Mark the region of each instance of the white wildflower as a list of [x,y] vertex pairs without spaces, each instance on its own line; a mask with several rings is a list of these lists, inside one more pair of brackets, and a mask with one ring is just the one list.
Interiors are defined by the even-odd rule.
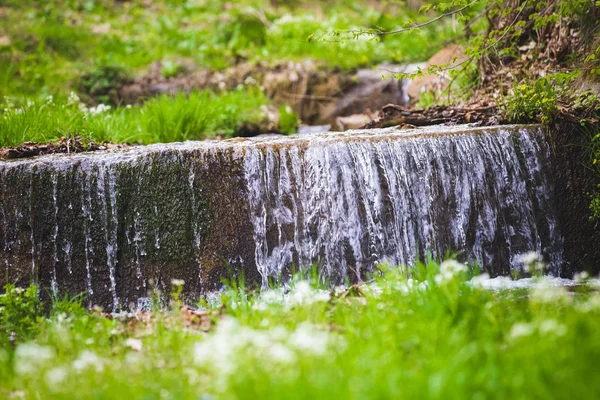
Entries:
[[244,84],[249,85],[253,85],[257,83],[257,81],[251,76],[249,76],[244,80]]
[[79,105],[80,103],[80,99],[78,95],[75,92],[71,91],[67,101],[67,105],[71,106],[72,105]]
[[527,273],[543,272],[545,268],[545,264],[543,263],[540,255],[537,252],[531,251],[517,256],[517,261],[522,264],[523,271]]
[[183,286],[185,282],[183,281],[185,280],[177,279],[172,279],[171,282],[172,285],[175,286]]
[[442,262],[440,266],[440,272],[444,274],[447,273],[451,273],[455,275],[467,271],[467,266],[455,260],[447,260],[443,262]]
[[139,351],[138,352],[142,350],[142,342],[140,339],[132,338],[127,338],[124,345],[130,348],[135,351]]
[[46,374],[45,379],[46,377],[46,382],[51,388],[55,388],[63,384],[66,379],[68,375],[66,369],[60,367],[56,367],[49,370]]
[[588,286],[597,290],[600,290],[600,279],[596,278],[591,278],[586,282]]
[[380,297],[383,292],[383,288],[377,283],[375,282],[367,285],[365,285],[361,288],[365,294],[376,298]]
[[512,326],[512,327],[509,335],[511,339],[519,339],[519,338],[532,335],[535,331],[535,327],[533,324],[527,323],[517,323]]
[[469,282],[473,287],[482,289],[485,288],[488,283],[490,279],[490,277],[488,273],[484,273],[473,277]]
[[327,332],[322,332],[315,329],[310,325],[305,323],[300,325],[289,337],[289,343],[294,347],[304,352],[308,352],[317,355],[321,355],[326,352],[329,339]]
[[587,281],[590,277],[589,273],[586,271],[581,271],[583,272],[576,273],[573,278],[576,281],[580,283],[583,283]]
[[236,331],[241,331],[240,327],[235,319],[231,318],[223,318],[217,327],[216,332],[212,335],[208,336],[201,341],[195,344],[194,349],[194,360],[197,365],[213,365],[217,367],[222,374],[232,373],[235,368],[235,353],[236,347],[240,344],[235,342],[232,338]]
[[529,265],[532,264],[537,261],[539,257],[537,253],[533,251],[529,251],[529,252],[519,255],[518,258],[519,262],[520,262],[525,265]]
[[559,322],[554,319],[543,320],[539,325],[539,332],[542,334],[552,334],[556,336],[562,336],[566,334],[567,330],[566,326],[562,324],[558,323]]
[[410,278],[405,281],[397,281],[392,283],[391,285],[392,289],[399,292],[403,295],[407,295],[412,292],[412,291],[414,287],[414,283],[413,279]]
[[258,330],[240,325],[234,318],[223,318],[213,334],[208,335],[194,346],[194,361],[197,365],[209,367],[217,372],[217,385],[222,386],[226,385],[226,380],[242,366],[249,362],[254,363],[259,359],[262,365],[277,368],[282,364],[290,364],[296,362],[299,354],[318,356],[325,353],[330,342],[329,333],[318,330],[308,324],[301,324],[295,331],[291,332],[280,326],[265,330]]
[[284,297],[283,293],[279,290],[264,290],[260,295],[257,300],[253,305],[253,308],[264,311],[270,306],[275,305],[282,304]]
[[107,111],[111,109],[111,106],[103,104],[99,104],[98,106],[90,108],[88,112],[92,115],[98,115]]
[[53,95],[48,95],[46,98],[46,104],[50,105],[53,104]]
[[33,342],[28,342],[20,345],[16,348],[14,361],[15,363],[15,369],[18,374],[24,374],[35,373],[39,369],[43,367],[54,358],[54,354],[51,348],[46,346],[41,346]]
[[94,353],[88,350],[84,350],[80,355],[78,359],[73,362],[73,368],[78,371],[82,371],[93,368],[97,370],[96,371],[100,372],[104,369],[104,364],[102,360]]
[[592,295],[584,302],[577,304],[576,308],[581,312],[587,313],[590,312],[600,310],[600,294],[596,294]]
[[572,302],[572,298],[565,287],[556,285],[553,285],[552,280],[544,278],[531,290],[531,301],[535,303],[545,304],[568,303]]
[[440,271],[434,278],[435,282],[439,285],[443,285],[453,280],[457,276],[462,273],[467,271],[467,266],[455,260],[444,260],[440,265]]
[[227,86],[225,82],[223,81],[221,81],[220,83],[219,81],[218,88],[221,90],[225,90]]
[[281,343],[274,343],[267,347],[267,353],[270,359],[277,362],[284,364],[290,364],[296,361],[296,357],[294,353],[286,346]]
[[316,302],[323,301],[329,301],[330,297],[328,292],[324,291],[314,290],[308,281],[298,281],[293,287],[291,292],[287,295],[286,299],[289,305],[307,305],[312,304]]

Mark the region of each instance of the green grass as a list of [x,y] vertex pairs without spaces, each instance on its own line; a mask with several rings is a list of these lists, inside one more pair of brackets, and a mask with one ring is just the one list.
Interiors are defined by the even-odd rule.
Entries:
[[15,100],[7,99],[0,107],[0,147],[16,146],[26,141],[46,143],[65,137],[78,136],[101,143],[106,141],[113,142],[148,143],[199,140],[219,136],[227,138],[235,135],[244,124],[258,124],[265,121],[266,116],[261,109],[269,102],[258,88],[249,87],[228,92],[216,93],[208,91],[191,92],[189,96],[181,93],[173,97],[164,95],[151,99],[142,106],[120,107],[99,112],[103,106],[88,108],[75,97],[55,101],[51,98],[20,104]]
[[110,319],[97,312],[85,311],[77,302],[56,300],[48,313],[41,312],[34,289],[20,293],[10,286],[0,302],[4,307],[0,313],[0,395],[4,398],[51,399],[71,398],[88,399],[233,399],[282,398],[297,399],[361,399],[370,398],[469,399],[473,398],[542,399],[599,398],[600,382],[595,377],[600,348],[600,295],[583,285],[577,294],[569,294],[564,288],[548,287],[541,278],[540,285],[530,292],[526,290],[493,292],[468,281],[469,275],[453,261],[441,265],[430,262],[411,271],[411,280],[403,268],[381,267],[386,272],[370,284],[330,292],[317,289],[317,283],[295,279],[287,296],[280,288],[257,294],[233,284],[193,319],[179,312],[180,285],[175,287],[171,308],[149,314]]
[[[275,2],[264,0],[223,1],[169,0],[151,1],[81,0],[4,0],[0,8],[0,98],[9,97],[20,109],[30,99],[54,97],[58,103],[74,91],[88,106],[100,104],[119,105],[118,87],[136,77],[145,75],[155,63],[162,62],[162,77],[169,78],[199,70],[222,70],[245,62],[267,66],[294,61],[313,60],[321,69],[349,71],[385,62],[423,61],[438,50],[445,40],[454,36],[459,26],[446,19],[409,35],[392,35],[376,40],[371,36],[356,39],[310,40],[330,32],[373,28],[391,30],[413,20],[424,21],[430,17],[404,5],[393,2],[355,2],[348,0],[333,0],[326,3],[302,0]],[[78,135],[98,141],[146,143],[236,135],[242,122],[252,124],[261,118],[260,106],[267,103],[262,94],[253,91],[247,99],[237,94],[215,95],[204,93],[186,100],[182,96],[152,100],[144,108],[119,109],[91,118],[68,107],[62,110],[45,105],[45,101],[37,101],[20,115],[0,110],[0,146],[14,146],[26,141],[47,142],[65,136]],[[283,112],[281,132],[293,132],[298,122],[294,115]]]
[[102,68],[119,66],[131,76],[140,75],[149,66],[158,61],[165,62],[164,74],[171,77],[181,71],[181,60],[185,59],[200,68],[223,69],[242,61],[273,63],[307,59],[312,59],[329,68],[350,69],[380,63],[416,59],[423,60],[437,50],[436,46],[456,33],[449,21],[433,25],[410,35],[391,35],[380,42],[371,40],[332,42],[309,42],[309,36],[335,30],[372,28],[393,29],[413,19],[426,20],[426,16],[395,3],[338,1],[326,2],[303,1],[283,2],[277,7],[267,0],[249,0],[230,2],[217,0],[203,1],[100,1],[48,0],[41,3],[33,0],[3,1],[3,14],[0,18],[0,37],[8,37],[9,45],[0,46],[0,95],[66,95],[72,90],[80,89],[87,76]]

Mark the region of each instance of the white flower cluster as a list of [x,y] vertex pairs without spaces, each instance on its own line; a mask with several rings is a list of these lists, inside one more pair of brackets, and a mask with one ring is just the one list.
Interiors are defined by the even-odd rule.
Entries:
[[[4,98],[4,103],[2,109],[4,115],[4,119],[8,119],[10,116],[23,114],[26,110],[30,108],[34,105],[33,101],[28,99],[25,106],[20,107],[16,107],[15,104],[10,97],[6,96]],[[52,105],[52,96],[49,96],[46,100],[48,105]]]
[[567,332],[567,327],[554,319],[548,319],[543,321],[528,323],[517,323],[512,326],[509,336],[510,339],[517,340],[532,335],[537,332],[542,335],[546,336],[550,335],[557,336],[564,336]]
[[49,364],[55,357],[54,351],[49,347],[39,345],[33,342],[28,342],[19,345],[15,351],[14,363],[16,373],[24,375],[36,373],[41,368],[43,368]]
[[104,369],[105,361],[92,351],[86,350],[79,354],[79,357],[73,361],[71,365],[66,364],[61,366],[54,366],[56,357],[55,351],[51,347],[39,345],[33,342],[27,342],[17,346],[15,351],[14,364],[15,371],[18,375],[31,378],[41,374],[50,388],[58,390],[62,388],[61,384],[73,373],[84,373],[88,371],[102,372]]
[[81,112],[94,116],[98,115],[110,110],[111,106],[103,104],[99,104],[98,106],[89,108],[82,102],[77,94],[73,92],[71,92],[68,98],[67,102],[67,106],[77,106]]
[[111,108],[110,106],[103,104],[99,104],[99,105],[95,107],[91,107],[88,112],[92,115],[97,115],[105,112],[110,110]]
[[286,297],[286,302],[290,305],[309,305],[317,302],[324,301],[328,301],[330,297],[328,292],[323,290],[316,290],[312,287],[308,281],[299,281],[293,286],[291,291]]
[[575,273],[573,279],[578,282],[581,283],[585,283],[589,280],[590,276],[588,272],[587,271],[583,271],[581,272]]
[[290,290],[286,293],[285,288],[264,290],[254,304],[254,308],[261,310],[264,310],[273,305],[282,305],[287,308],[290,308],[296,306],[304,306],[319,302],[325,302],[330,300],[330,296],[329,291],[314,289],[309,282],[304,280],[302,281],[297,281],[287,290]]
[[407,295],[415,291],[420,290],[425,291],[429,286],[428,281],[422,281],[420,282],[411,278],[409,278],[404,281],[396,281],[391,283],[391,288],[395,291],[397,291],[406,296]]
[[542,278],[532,289],[530,298],[533,303],[544,304],[559,304],[557,303],[567,304],[571,303],[573,299],[572,297],[564,286],[555,285],[552,279],[546,278]]
[[545,269],[545,265],[542,260],[541,256],[537,252],[531,251],[517,256],[517,260],[522,266],[524,272],[529,273],[543,272]]
[[434,277],[435,281],[438,285],[442,285],[446,284],[451,281],[461,273],[467,272],[467,266],[455,260],[445,260],[440,265],[440,272]]
[[317,356],[323,356],[333,343],[333,339],[328,332],[322,331],[307,323],[300,324],[294,331],[289,331],[282,327],[275,327],[268,330],[257,330],[241,325],[235,318],[224,318],[219,323],[215,332],[194,345],[194,360],[196,365],[210,368],[218,372],[218,378],[224,385],[228,377],[232,374],[245,362],[255,363],[260,362],[263,367],[279,368],[283,364],[292,364],[297,361],[299,354]]
[[576,305],[577,310],[584,313],[587,313],[600,310],[600,294],[594,294],[589,297],[585,302],[582,302]]
[[469,282],[473,287],[483,289],[487,288],[489,284],[490,279],[490,275],[487,273],[483,273],[481,274],[473,277]]
[[84,350],[80,355],[73,363],[73,367],[77,372],[81,372],[92,369],[100,373],[104,368],[104,363],[102,359],[97,355],[93,352],[88,350]]

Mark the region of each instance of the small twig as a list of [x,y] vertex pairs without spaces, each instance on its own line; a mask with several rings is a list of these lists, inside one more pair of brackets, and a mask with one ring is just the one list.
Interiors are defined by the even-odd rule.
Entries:
[[478,2],[478,0],[475,0],[470,3],[456,10],[452,11],[442,14],[437,17],[423,23],[419,24],[415,24],[409,27],[391,31],[387,31],[375,30],[376,33],[381,36],[400,33],[405,32],[424,27],[431,24],[436,22],[445,17],[454,15],[461,12],[471,6]]
[[471,19],[466,23],[464,28],[465,30],[470,28],[473,24],[489,12],[495,4],[493,3],[491,3],[479,14]]

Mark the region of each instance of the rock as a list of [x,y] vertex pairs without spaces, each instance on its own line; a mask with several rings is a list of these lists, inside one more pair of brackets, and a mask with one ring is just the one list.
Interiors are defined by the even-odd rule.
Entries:
[[367,114],[356,114],[345,117],[336,117],[336,124],[340,131],[343,131],[351,129],[358,129],[372,121],[371,117],[370,112]]
[[[440,72],[439,74],[429,75],[425,75],[420,77],[416,77],[408,86],[407,91],[411,104],[418,102],[422,93],[429,92],[433,92],[438,96],[448,85],[450,78],[448,72]],[[446,65],[453,66],[465,60],[464,49],[461,45],[450,45],[437,53],[428,60],[424,69],[425,70],[430,67],[442,66]]]
[[0,36],[0,47],[6,47],[11,46],[12,43],[9,37],[7,36]]

